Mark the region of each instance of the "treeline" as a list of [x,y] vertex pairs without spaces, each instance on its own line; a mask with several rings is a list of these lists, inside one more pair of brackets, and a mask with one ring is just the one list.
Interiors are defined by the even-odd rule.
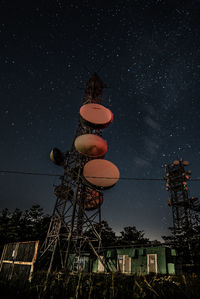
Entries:
[[[12,212],[7,209],[3,209],[0,213],[0,243],[1,251],[4,244],[14,242],[23,241],[38,240],[42,241],[45,239],[50,221],[51,216],[44,213],[43,209],[38,205],[34,205],[28,210],[23,211],[17,208]],[[137,230],[135,226],[124,227],[122,231],[118,237],[113,230],[106,221],[102,221],[101,224],[97,224],[96,227],[97,231],[101,232],[102,242],[105,247],[111,246],[128,245],[135,244],[133,245],[149,244],[150,240],[144,236],[144,232]],[[93,232],[87,231],[88,236]],[[153,241],[158,243],[158,241]]]
[[12,212],[7,209],[3,209],[0,213],[0,249],[2,250],[4,244],[8,243],[21,241],[40,240],[44,240],[47,232],[50,220],[50,216],[44,213],[43,209],[38,205],[34,205],[28,210],[23,211],[17,208]]

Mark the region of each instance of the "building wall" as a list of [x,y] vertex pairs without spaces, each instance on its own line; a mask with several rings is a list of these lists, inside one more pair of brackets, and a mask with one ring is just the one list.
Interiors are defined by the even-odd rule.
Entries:
[[167,272],[166,265],[166,256],[165,251],[166,253],[166,248],[162,247],[143,247],[139,248],[132,248],[126,249],[128,248],[121,249],[117,249],[117,255],[121,254],[125,255],[129,255],[131,258],[131,273],[133,274],[137,274],[144,275],[148,274],[147,263],[147,255],[150,254],[156,254],[157,256],[157,273],[164,274],[168,273]]
[[[131,274],[144,275],[148,274],[148,255],[156,255],[157,265],[157,273],[162,274],[175,274],[175,264],[176,254],[175,250],[165,247],[159,246],[155,247],[151,247],[129,248],[125,248],[109,249],[107,252],[106,259],[108,263],[110,270],[114,272],[119,271],[119,269],[122,269],[122,262],[123,256],[128,256],[131,260],[131,267],[129,273]],[[93,271],[98,273],[98,260],[95,260],[93,264]],[[124,258],[123,262],[127,263],[123,268],[124,271],[128,263],[128,258]],[[121,263],[119,266],[119,262],[118,257]],[[101,269],[102,271],[102,266]]]

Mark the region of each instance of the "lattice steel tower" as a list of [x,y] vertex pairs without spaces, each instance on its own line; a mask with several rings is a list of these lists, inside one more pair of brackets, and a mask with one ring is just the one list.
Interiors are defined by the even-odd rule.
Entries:
[[191,178],[191,171],[185,171],[185,166],[189,166],[189,162],[179,159],[170,164],[165,166],[166,170],[165,181],[166,179],[166,189],[169,193],[170,197],[168,200],[168,205],[172,208],[173,224],[172,231],[174,236],[175,245],[181,254],[184,258],[183,263],[193,263],[194,259],[193,260],[194,254],[192,248],[197,241],[194,233],[196,228],[199,227],[199,221],[200,205],[197,197],[189,197],[189,190],[187,185],[187,181]]
[[[103,195],[102,190],[115,184],[120,176],[117,167],[112,163],[103,159],[107,149],[107,144],[101,137],[102,129],[106,127],[112,122],[113,116],[110,110],[101,105],[102,101],[102,93],[105,86],[97,74],[95,73],[86,84],[80,114],[77,131],[70,151],[63,153],[56,148],[53,149],[50,156],[52,161],[56,164],[64,167],[64,174],[61,178],[61,184],[55,187],[54,192],[57,198],[46,238],[41,250],[41,257],[49,256],[48,265],[48,275],[56,261],[57,269],[67,269],[71,260],[70,254],[74,256],[73,260],[74,270],[78,271],[82,271],[81,256],[84,251],[89,249],[93,254],[97,256],[108,271],[108,268],[104,261],[99,255],[98,251],[101,247],[101,234],[99,230],[97,232],[97,224],[101,222],[101,206],[103,202]],[[105,162],[108,172],[105,173]],[[111,177],[108,179],[102,178],[107,176]]]

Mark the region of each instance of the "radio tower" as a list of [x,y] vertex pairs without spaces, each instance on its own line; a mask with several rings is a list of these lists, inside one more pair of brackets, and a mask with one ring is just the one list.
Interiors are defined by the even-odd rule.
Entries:
[[[92,252],[102,263],[107,271],[109,271],[108,267],[104,260],[99,255],[101,247],[101,232],[97,228],[101,221],[101,206],[103,202],[103,195],[102,190],[112,186],[116,183],[119,177],[119,172],[116,166],[103,158],[107,150],[107,143],[101,138],[102,130],[112,122],[113,118],[112,112],[108,109],[101,105],[102,101],[102,91],[105,86],[97,74],[95,73],[86,84],[80,114],[77,131],[70,151],[63,153],[55,147],[51,152],[50,156],[52,161],[56,164],[64,168],[64,175],[62,176],[60,185],[55,187],[54,193],[57,197],[46,238],[40,252],[40,258],[48,256],[48,266],[47,277],[56,263],[56,269],[65,271],[72,270],[77,272],[82,271],[82,255],[85,250]],[[105,173],[105,168],[109,171]],[[106,180],[105,177],[111,178]],[[105,162],[108,167],[105,167]]]
[[190,259],[189,263],[193,262],[192,244],[194,244],[193,230],[199,225],[199,220],[198,216],[200,211],[200,205],[197,197],[189,197],[189,191],[188,187],[187,182],[191,177],[191,170],[185,171],[185,166],[189,166],[189,162],[181,159],[173,161],[173,163],[165,166],[166,174],[164,178],[166,181],[166,190],[169,192],[170,196],[168,200],[168,205],[172,208],[173,224],[172,231],[175,239],[180,241],[178,247],[186,247],[187,255],[187,259]]

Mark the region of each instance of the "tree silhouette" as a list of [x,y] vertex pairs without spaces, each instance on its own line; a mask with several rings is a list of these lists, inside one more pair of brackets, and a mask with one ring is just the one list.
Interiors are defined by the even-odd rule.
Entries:
[[24,212],[19,209],[15,209],[14,212],[10,212],[7,208],[2,210],[0,213],[0,249],[2,250],[4,244],[9,243],[23,241],[31,241],[38,240],[42,241],[45,237],[48,229],[50,219],[49,215],[44,214],[43,209],[38,205],[33,205],[29,210],[25,210]]
[[139,245],[148,244],[150,243],[149,239],[144,237],[144,232],[142,231],[137,230],[135,226],[127,226],[129,227],[124,227],[123,232],[122,230],[121,235],[118,239],[118,244],[123,245]]

